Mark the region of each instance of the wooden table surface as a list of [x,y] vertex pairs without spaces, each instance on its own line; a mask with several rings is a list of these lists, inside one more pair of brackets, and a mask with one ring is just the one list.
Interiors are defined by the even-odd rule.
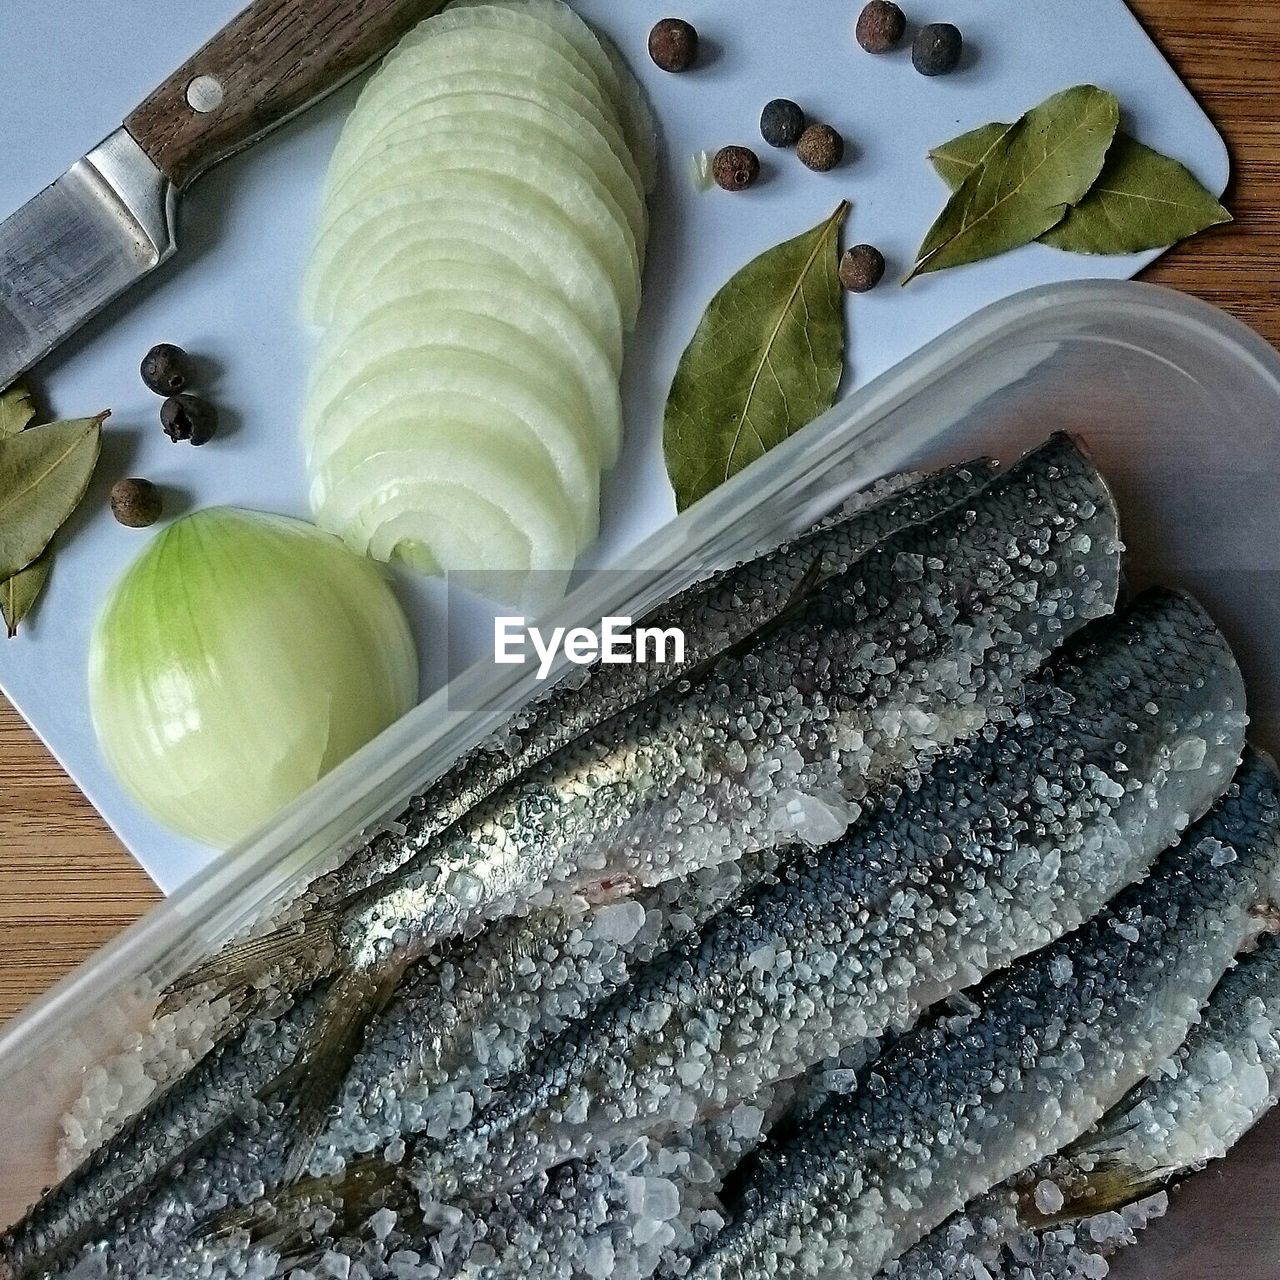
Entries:
[[[1148,272],[1145,278],[1182,289],[1227,309],[1280,347],[1280,4],[1270,0],[1134,0],[1134,7],[1228,138],[1236,173],[1226,201],[1236,214],[1236,224],[1179,247]],[[0,699],[0,1023],[157,901],[158,892],[13,710]]]

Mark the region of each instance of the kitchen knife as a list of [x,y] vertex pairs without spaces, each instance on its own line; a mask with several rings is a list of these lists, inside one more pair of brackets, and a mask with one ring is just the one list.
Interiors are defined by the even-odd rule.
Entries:
[[0,225],[0,389],[8,385],[89,318],[176,252],[176,196],[198,175],[319,100],[380,56],[413,24],[441,8],[445,0],[256,0],[148,97],[117,130]]

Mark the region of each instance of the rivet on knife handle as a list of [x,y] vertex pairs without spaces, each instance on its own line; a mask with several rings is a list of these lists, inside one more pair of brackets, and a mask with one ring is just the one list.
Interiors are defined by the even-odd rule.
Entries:
[[443,7],[444,0],[256,0],[148,97],[125,121],[125,127],[155,164],[179,188],[219,161],[239,150],[321,98],[383,54],[413,24]]

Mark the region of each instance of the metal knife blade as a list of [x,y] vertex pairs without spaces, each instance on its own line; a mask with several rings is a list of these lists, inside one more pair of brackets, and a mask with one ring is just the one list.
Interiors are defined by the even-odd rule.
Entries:
[[173,254],[176,248],[174,232],[175,189],[125,128],[116,130],[54,182],[0,224],[0,389],[11,383],[83,323]]

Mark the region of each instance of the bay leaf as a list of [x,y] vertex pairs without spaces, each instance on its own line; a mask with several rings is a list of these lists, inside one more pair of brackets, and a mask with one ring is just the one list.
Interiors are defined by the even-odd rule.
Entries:
[[57,422],[31,428],[14,435],[0,438],[0,580],[10,578],[37,558],[83,497],[99,458],[103,414],[95,417]]
[[1011,124],[984,124],[947,142],[929,152],[929,161],[940,178],[954,191],[959,191],[961,185],[986,159],[991,149],[1010,130]]
[[845,335],[843,292],[838,279],[838,237],[850,207],[844,201],[831,216],[807,232],[767,250],[735,274],[712,299],[679,363],[665,409],[663,453],[681,511],[832,406],[843,374]]
[[963,183],[981,164],[990,152],[993,146],[1001,140],[1010,128],[1009,124],[997,122],[979,127],[931,150],[928,155],[933,167],[952,192],[956,191]]
[[1083,199],[1098,177],[1119,125],[1119,105],[1115,95],[1094,86],[1080,85],[1056,94],[1027,113],[991,145],[984,159],[961,183],[923,242],[908,281],[921,274],[980,261],[1030,243],[1061,222],[1069,209]]
[[[1231,213],[1180,163],[1120,132],[1112,145],[1099,178],[1081,202],[1068,212],[1063,221],[1039,238],[1040,242],[1065,251],[1101,255],[1125,254],[1166,247],[1216,225],[1231,221]],[[1010,126],[997,123],[981,127],[929,152],[938,175],[954,190],[983,162],[991,147]]]
[[43,590],[48,578],[52,564],[53,552],[50,545],[33,562],[17,573],[0,583],[0,611],[6,624],[8,637],[12,638],[16,636],[20,623],[27,617]]
[[1069,212],[1063,222],[1041,238],[1043,243],[1065,251],[1097,255],[1126,254],[1167,247],[1216,225],[1233,221],[1230,212],[1179,162],[1122,134],[1112,147],[1100,176],[1083,201]]
[[19,383],[11,386],[0,394],[0,438],[14,435],[28,427],[34,419],[36,410],[31,392],[23,385]]

